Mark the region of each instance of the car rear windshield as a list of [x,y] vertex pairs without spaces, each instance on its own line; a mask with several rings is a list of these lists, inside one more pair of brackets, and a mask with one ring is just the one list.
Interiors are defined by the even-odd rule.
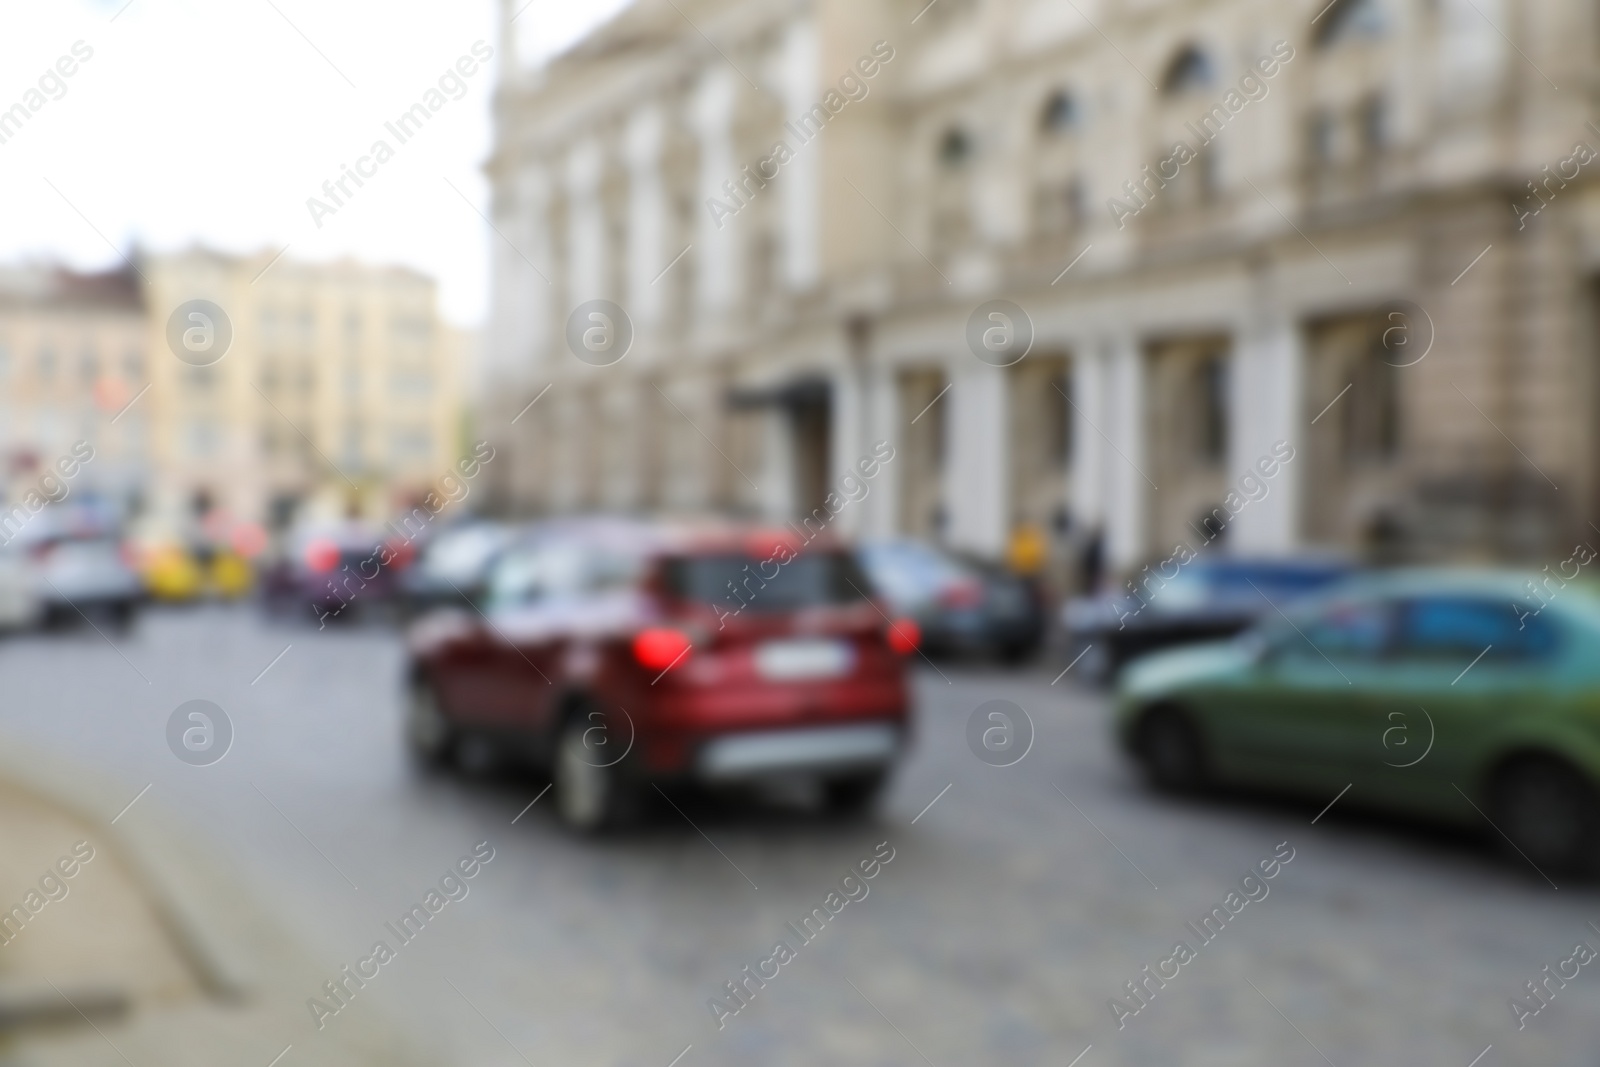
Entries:
[[782,565],[775,560],[735,553],[682,557],[668,560],[664,567],[664,581],[669,592],[678,598],[708,604],[728,610],[773,613],[812,607],[847,604],[865,599],[868,581],[850,555],[840,552],[803,553]]

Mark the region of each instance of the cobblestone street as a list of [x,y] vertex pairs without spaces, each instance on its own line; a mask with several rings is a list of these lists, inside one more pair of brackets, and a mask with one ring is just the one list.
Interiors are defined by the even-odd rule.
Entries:
[[[1592,1065],[1600,1042],[1600,977],[1586,969],[1519,1033],[1507,1000],[1583,941],[1600,945],[1596,892],[1574,885],[1557,889],[1476,841],[1362,815],[1349,795],[1312,825],[1321,807],[1246,797],[1184,802],[1149,794],[1107,742],[1104,697],[1052,680],[1065,664],[1047,662],[1020,673],[925,663],[918,673],[919,737],[877,820],[862,825],[826,820],[795,800],[661,803],[638,831],[594,844],[557,828],[537,778],[504,774],[418,776],[399,747],[400,640],[390,631],[266,625],[249,609],[151,613],[113,648],[92,630],[0,644],[0,735],[49,752],[144,796],[104,833],[111,840],[138,820],[174,820],[244,878],[332,977],[361,957],[459,859],[487,840],[494,857],[362,993],[442,1063],[481,1065],[956,1064],[1429,1065],[1507,1064]],[[236,731],[228,757],[209,767],[185,766],[168,750],[165,728],[174,707],[197,698],[223,707]],[[986,766],[967,746],[968,717],[994,698],[1020,704],[1037,729],[1031,751],[1013,767]],[[707,1003],[784,940],[794,951],[740,1011],[718,1019]],[[1274,874],[1209,942],[1192,931],[1260,862],[1278,859]],[[793,930],[874,852],[882,862],[810,941]],[[1108,1004],[1136,980],[1152,991],[1146,1006],[1118,1021]],[[298,1030],[263,1043],[307,1047],[322,1039],[308,1009]],[[1157,974],[1182,940],[1195,952],[1163,986]]]

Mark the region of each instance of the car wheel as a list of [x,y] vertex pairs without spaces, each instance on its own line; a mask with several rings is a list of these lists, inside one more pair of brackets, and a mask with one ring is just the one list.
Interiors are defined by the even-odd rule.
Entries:
[[868,772],[829,780],[824,783],[824,805],[830,813],[855,817],[871,810],[881,795],[887,782],[888,774],[883,770]]
[[572,714],[564,723],[557,741],[552,775],[558,816],[566,826],[581,833],[594,833],[613,828],[623,822],[627,799],[621,773],[617,767],[603,765],[589,742],[589,733],[594,727],[584,715]]
[[1193,791],[1203,786],[1207,780],[1203,742],[1199,731],[1188,714],[1178,709],[1167,707],[1152,710],[1142,718],[1135,736],[1135,752],[1148,782],[1159,789],[1175,792]]
[[1571,766],[1556,759],[1527,759],[1516,762],[1499,773],[1491,785],[1489,800],[1494,824],[1519,854],[1541,870],[1565,873],[1594,873],[1600,854],[1600,795],[1586,776]]
[[417,765],[430,769],[438,769],[447,764],[453,756],[457,738],[456,731],[443,711],[432,686],[418,680],[409,686],[406,728],[406,733],[409,751]]

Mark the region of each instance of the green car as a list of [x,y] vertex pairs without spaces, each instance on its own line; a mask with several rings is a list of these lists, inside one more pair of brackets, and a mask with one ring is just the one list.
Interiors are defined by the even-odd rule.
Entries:
[[1249,784],[1330,801],[1349,786],[1348,802],[1495,829],[1540,871],[1594,872],[1600,853],[1600,595],[1548,570],[1536,575],[1484,571],[1406,570],[1364,575],[1295,605],[1273,605],[1261,623],[1231,641],[1198,645],[1141,658],[1125,669],[1118,687],[1116,726],[1119,739],[1155,786],[1176,791],[1213,784]]

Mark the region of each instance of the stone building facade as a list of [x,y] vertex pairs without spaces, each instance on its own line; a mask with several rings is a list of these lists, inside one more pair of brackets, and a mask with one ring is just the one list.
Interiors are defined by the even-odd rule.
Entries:
[[512,512],[718,510],[783,518],[811,511],[874,440],[892,441],[897,456],[839,524],[861,536],[918,535],[994,557],[1025,524],[1051,531],[1063,557],[1095,537],[1121,568],[1214,536],[1239,553],[1317,547],[1408,558],[1541,558],[1600,522],[1596,280],[1600,275],[1600,130],[1588,123],[1600,9],[1548,0],[723,0],[640,0],[565,54],[540,67],[519,66],[507,32],[492,159],[495,296],[484,356],[493,390],[483,429],[515,458],[496,469],[500,504]]

